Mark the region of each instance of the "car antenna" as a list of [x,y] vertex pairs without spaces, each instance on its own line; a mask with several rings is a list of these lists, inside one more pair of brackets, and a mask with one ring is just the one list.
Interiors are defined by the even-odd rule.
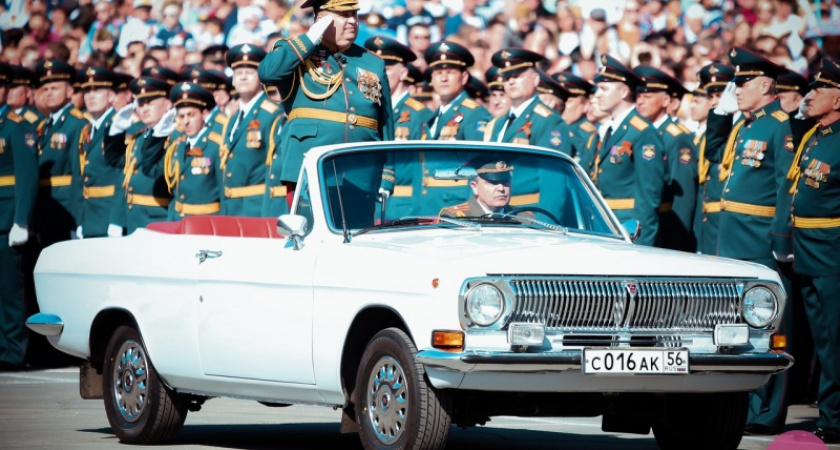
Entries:
[[350,236],[351,236],[346,224],[346,220],[344,211],[340,185],[340,180],[338,179],[337,170],[335,162],[333,158],[332,165],[336,182],[336,191],[338,199],[340,216],[341,218],[344,239],[343,243],[350,243]]

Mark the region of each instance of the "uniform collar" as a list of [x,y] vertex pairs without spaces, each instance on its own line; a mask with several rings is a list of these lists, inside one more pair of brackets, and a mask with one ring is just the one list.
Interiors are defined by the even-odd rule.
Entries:
[[392,96],[392,109],[396,110],[397,108],[402,102],[409,94],[409,93],[406,89],[401,95],[397,96]]
[[758,109],[751,112],[751,116],[752,120],[760,119],[764,117],[769,116],[773,113],[781,109],[781,105],[779,100],[775,100],[768,104],[763,107]]
[[521,116],[524,112],[537,98],[536,94],[521,104],[517,108],[512,107],[509,111],[508,115],[512,114],[517,118]]
[[466,95],[466,91],[461,91],[451,102],[445,105],[441,105],[440,108],[440,114],[444,114],[445,113],[454,105],[459,104]]
[[58,122],[64,112],[69,109],[72,105],[73,104],[68,102],[66,105],[54,113],[50,114],[49,117],[51,120],[53,124],[59,123]]
[[248,115],[255,105],[260,101],[261,101],[263,94],[264,96],[263,92],[259,92],[253,99],[243,106],[240,107],[240,110],[244,112],[243,117]]
[[192,137],[188,137],[187,140],[192,148],[195,148],[197,144],[200,139],[204,134],[208,128],[207,126],[204,126],[196,135]]
[[630,106],[624,111],[613,117],[609,121],[605,122],[605,129],[611,127],[614,132],[619,129],[619,128],[629,115],[635,111],[635,106]]
[[657,130],[661,128],[662,125],[668,123],[672,122],[672,121],[669,115],[665,114],[664,113],[661,117],[654,122],[653,123],[654,126]]
[[91,119],[90,121],[94,129],[97,130],[101,127],[103,123],[112,111],[114,110],[113,107],[109,107],[98,119]]

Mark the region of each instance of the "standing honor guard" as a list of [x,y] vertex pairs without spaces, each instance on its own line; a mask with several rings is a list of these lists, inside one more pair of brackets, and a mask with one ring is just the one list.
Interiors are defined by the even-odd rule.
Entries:
[[89,67],[80,73],[80,85],[89,121],[83,128],[79,147],[80,171],[82,190],[82,199],[80,207],[77,234],[80,238],[101,237],[107,235],[113,201],[115,194],[115,185],[121,182],[120,176],[122,167],[105,157],[104,138],[109,132],[115,111],[111,105],[115,96],[113,87],[114,75],[111,71],[98,67]]
[[[283,107],[288,115],[288,120],[281,133],[281,142],[269,160],[270,166],[266,202],[263,209],[264,215],[274,216],[287,208],[291,201],[305,152],[316,146],[346,142],[389,141],[394,139],[394,122],[390,88],[383,60],[355,43],[359,25],[357,14],[360,6],[356,0],[305,0],[301,7],[313,7],[316,18],[315,24],[303,35],[278,41],[259,67],[260,80],[267,85],[276,85],[283,100]],[[385,198],[393,188],[394,176],[392,168],[383,170],[382,180],[344,180],[358,187],[361,192],[378,192]],[[378,186],[370,186],[371,181]]]
[[228,121],[222,132],[223,143],[220,164],[223,191],[222,214],[228,215],[257,217],[261,215],[266,191],[266,166],[268,159],[277,145],[277,129],[281,112],[279,106],[268,98],[258,78],[258,67],[267,54],[263,49],[248,43],[232,47],[227,54],[227,63],[233,71],[233,85],[237,93],[238,110]]
[[586,156],[586,149],[595,147],[593,140],[597,141],[597,130],[594,124],[587,120],[586,113],[589,108],[589,97],[594,91],[594,85],[586,80],[568,72],[553,74],[552,78],[565,88],[568,93],[568,97],[565,102],[564,109],[561,115],[569,128],[572,151],[571,156],[585,168],[585,160],[592,160],[592,156]]
[[611,116],[600,125],[604,130],[600,147],[595,155],[590,176],[619,220],[623,221],[634,219],[640,221],[641,231],[635,243],[652,246],[659,229],[658,211],[665,183],[666,167],[663,144],[651,122],[639,114],[634,107],[636,87],[644,82],[622,64],[610,56],[603,55],[602,66],[595,78],[596,90],[593,98],[599,110]]
[[213,132],[222,135],[225,127],[228,123],[228,117],[224,114],[224,109],[230,99],[227,87],[228,79],[223,73],[214,70],[195,68],[186,71],[182,73],[182,80],[197,84],[213,94],[215,107],[213,107],[207,120],[207,124]]
[[821,370],[818,398],[819,417],[814,434],[828,444],[840,444],[840,319],[840,213],[840,171],[836,170],[840,164],[840,66],[828,59],[823,59],[802,107],[804,115],[817,121],[817,125],[808,132],[797,150],[795,164],[788,176],[793,179],[792,223],[793,227],[793,253],[795,257],[795,271],[799,276],[804,304]]
[[505,113],[510,107],[510,100],[504,90],[504,84],[498,67],[494,66],[490,66],[485,72],[485,78],[489,92],[489,96],[486,107],[493,117],[497,117]]
[[21,66],[10,66],[11,70],[11,74],[8,83],[7,105],[9,110],[13,111],[34,127],[37,127],[38,123],[46,117],[33,106],[34,100],[34,95],[33,88],[36,83],[35,73],[28,69]]
[[49,116],[38,125],[39,193],[36,205],[36,228],[42,248],[63,240],[70,239],[76,232],[76,223],[81,197],[80,171],[78,150],[83,127],[88,123],[81,111],[74,107],[70,100],[73,94],[73,84],[76,77],[76,70],[65,62],[55,59],[48,59],[37,66],[36,71],[37,80]]

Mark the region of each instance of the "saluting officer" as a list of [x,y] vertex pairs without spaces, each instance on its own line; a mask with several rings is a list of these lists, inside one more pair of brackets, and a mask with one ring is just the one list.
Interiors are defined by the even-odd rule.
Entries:
[[[38,166],[36,154],[37,139],[34,126],[30,125],[24,118],[13,111],[5,111],[0,116],[0,315],[0,371],[17,370],[23,367],[28,340],[24,324],[27,316],[27,309],[24,295],[25,245],[29,240],[38,186]],[[6,105],[6,86],[12,75],[12,68],[6,64],[0,63],[0,108]]]
[[[390,88],[384,62],[366,49],[354,43],[358,33],[358,2],[354,0],[306,0],[300,7],[313,7],[316,17],[315,23],[305,34],[289,39],[280,39],[259,67],[260,80],[267,85],[276,85],[283,99],[283,107],[288,115],[288,120],[281,133],[281,143],[270,160],[267,201],[263,209],[265,215],[274,216],[283,211],[282,198],[288,195],[286,208],[290,204],[301,167],[304,153],[314,146],[347,142],[388,141],[394,139],[394,122]],[[394,175],[392,168],[384,170],[379,186],[369,186],[370,180],[347,180],[365,192],[371,190],[385,194],[393,189]]]
[[81,111],[74,107],[70,100],[73,94],[73,84],[76,77],[76,70],[65,62],[55,59],[48,59],[37,66],[36,74],[49,116],[38,125],[39,194],[36,206],[36,230],[39,234],[41,246],[45,247],[59,241],[70,239],[76,232],[76,222],[81,198],[80,163],[78,152],[82,129],[88,122]]
[[107,159],[105,153],[104,138],[109,132],[115,111],[111,105],[115,96],[113,88],[115,77],[113,72],[104,68],[91,66],[80,72],[79,76],[84,100],[89,121],[83,128],[79,145],[80,171],[82,194],[77,231],[77,236],[86,238],[107,236],[116,185],[121,182],[122,167],[112,159]]
[[633,73],[644,81],[637,88],[636,109],[644,117],[652,122],[665,146],[665,152],[667,164],[665,189],[659,211],[660,228],[657,238],[657,247],[693,252],[697,249],[693,228],[697,197],[697,157],[692,135],[688,129],[673,122],[668,113],[669,107],[673,101],[679,102],[687,92],[682,83],[658,69],[645,65],[634,68]]
[[213,94],[215,107],[213,107],[207,119],[207,123],[211,130],[219,135],[223,134],[224,128],[228,122],[228,117],[224,114],[224,109],[230,99],[227,87],[227,77],[222,73],[215,70],[195,68],[182,72],[182,80],[197,84]]
[[790,114],[795,115],[799,109],[800,103],[804,97],[810,90],[808,79],[799,74],[787,68],[785,72],[778,76],[776,85],[777,89],[777,94],[781,104],[782,110]]
[[13,111],[34,127],[37,127],[38,123],[46,117],[33,106],[33,87],[36,83],[35,73],[25,67],[14,65],[16,66],[10,66],[11,72],[8,84],[8,89],[7,104],[10,111]]
[[699,74],[699,88],[694,92],[695,97],[708,99],[703,107],[705,111],[698,113],[696,120],[701,123],[694,141],[698,151],[698,195],[695,228],[698,252],[704,254],[716,254],[719,226],[720,200],[724,184],[719,180],[720,164],[724,148],[733,124],[731,118],[720,120],[713,126],[724,127],[720,132],[706,132],[714,119],[709,111],[717,108],[722,94],[727,85],[734,77],[735,71],[732,67],[719,63],[713,63],[703,67]]
[[596,90],[593,98],[599,109],[611,117],[600,126],[605,130],[600,147],[595,155],[590,176],[619,220],[639,220],[641,227],[640,234],[635,243],[652,246],[659,229],[658,211],[665,183],[666,167],[663,144],[651,122],[639,114],[634,107],[635,97],[634,89],[644,83],[635,74],[611,56],[603,55],[599,71],[595,78]]
[[[730,133],[723,153],[719,178],[724,183],[720,204],[720,226],[717,241],[717,255],[759,263],[778,271],[787,291],[792,292],[790,281],[774,258],[787,262],[792,252],[792,245],[788,227],[790,198],[786,176],[791,167],[794,151],[788,114],[782,110],[776,95],[775,80],[784,70],[770,61],[752,52],[736,47],[729,53],[730,61],[737,67],[733,81],[738,109],[750,117],[737,122]],[[746,432],[754,434],[776,434],[784,426],[787,410],[786,388],[788,373],[773,376],[767,384],[751,393]],[[730,116],[720,116],[717,109],[709,117],[708,135],[719,134],[732,120]],[[787,332],[784,322],[778,332]],[[727,105],[722,97],[719,107]],[[792,302],[785,306],[788,313]]]
[[[266,166],[276,146],[280,145],[277,136],[278,119],[281,115],[280,107],[268,98],[261,85],[258,75],[258,67],[266,56],[266,52],[261,48],[248,44],[241,44],[230,49],[227,55],[228,66],[233,70],[233,85],[237,93],[237,112],[228,119],[227,124],[222,131],[223,142],[220,165],[222,171],[223,189],[222,214],[240,216],[259,216],[263,214],[264,198],[267,191],[266,176]],[[282,200],[285,201],[285,194],[281,194]]]
[[[141,125],[134,125],[132,118],[134,111],[133,104],[122,109],[114,118],[108,135],[105,139],[106,153],[126,156],[121,183],[124,195],[115,199],[112,215],[112,219],[124,219],[123,223],[111,223],[116,226],[124,227],[128,234],[153,222],[167,219],[171,196],[163,176],[158,174],[163,165],[163,159],[166,142],[175,130],[175,112],[168,97],[169,91],[177,79],[142,77],[131,83],[131,89],[134,94]],[[112,236],[116,233],[108,232]]]
[[493,117],[498,117],[510,109],[510,100],[505,92],[503,80],[498,67],[492,66],[485,71],[485,78],[489,92],[489,97],[485,106]]
[[163,174],[174,200],[169,209],[169,220],[179,220],[185,216],[218,214],[221,210],[221,196],[220,149],[223,142],[221,134],[212,130],[210,116],[216,105],[213,94],[197,84],[186,82],[176,84],[170,93],[170,99],[183,127],[184,134],[174,141],[171,140],[164,156]]
[[540,77],[540,81],[537,90],[539,94],[539,98],[545,105],[562,115],[565,108],[565,103],[569,96],[569,92],[557,81],[542,70],[536,69]]
[[817,121],[817,125],[809,131],[796,152],[796,164],[792,172],[793,184],[792,220],[793,230],[793,253],[795,257],[795,271],[799,276],[804,303],[821,369],[818,399],[819,416],[814,433],[827,444],[840,444],[840,338],[840,300],[840,195],[840,178],[836,169],[840,164],[840,88],[840,66],[827,58],[822,60],[820,68],[805,99],[803,111],[806,116]]
[[450,41],[440,41],[429,46],[424,55],[431,72],[431,84],[440,101],[440,105],[429,123],[429,138],[433,140],[468,140],[479,141],[483,139],[487,123],[493,118],[486,108],[468,96],[465,90],[470,75],[468,70],[475,62],[473,55],[465,47]]
[[594,85],[588,81],[569,72],[561,72],[551,77],[569,92],[561,115],[570,130],[569,136],[572,149],[571,156],[586,169],[587,161],[593,161],[593,156],[585,156],[587,148],[594,149],[593,141],[597,142],[597,130],[594,124],[587,120],[586,113],[590,107],[589,97],[594,91]]

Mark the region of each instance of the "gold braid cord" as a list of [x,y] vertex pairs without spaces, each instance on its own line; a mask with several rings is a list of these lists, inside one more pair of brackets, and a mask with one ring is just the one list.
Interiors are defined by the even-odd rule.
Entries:
[[790,168],[787,174],[786,178],[794,181],[789,191],[790,194],[794,194],[801,174],[800,164],[803,151],[811,137],[816,133],[820,125],[816,125],[808,131],[804,136],[798,148]]
[[704,135],[702,139],[700,145],[698,158],[699,180],[699,184],[704,184],[710,168],[710,161],[706,159],[705,155],[706,143],[706,138]]
[[303,73],[299,74],[301,81],[301,87],[306,95],[311,99],[316,100],[325,100],[332,96],[338,89],[341,86],[344,72],[343,69],[336,74],[331,76],[322,74],[311,60],[306,60],[305,65],[308,73],[316,83],[327,86],[327,91],[323,94],[316,94],[309,90],[303,81]]
[[731,171],[735,156],[735,144],[740,128],[747,122],[743,119],[734,126],[734,127],[731,133],[724,152],[721,165],[721,170],[719,176],[719,181],[723,182],[728,178]]
[[180,172],[180,166],[179,161],[172,159],[175,155],[177,148],[181,141],[185,140],[186,137],[183,135],[177,139],[167,148],[164,158],[164,177],[170,193],[171,195],[173,193],[173,189],[178,181],[178,175]]
[[126,189],[128,188],[130,181],[132,175],[136,166],[137,160],[133,156],[133,148],[136,141],[137,140],[133,137],[127,139],[126,154],[126,164],[124,170],[124,175],[123,188]]

